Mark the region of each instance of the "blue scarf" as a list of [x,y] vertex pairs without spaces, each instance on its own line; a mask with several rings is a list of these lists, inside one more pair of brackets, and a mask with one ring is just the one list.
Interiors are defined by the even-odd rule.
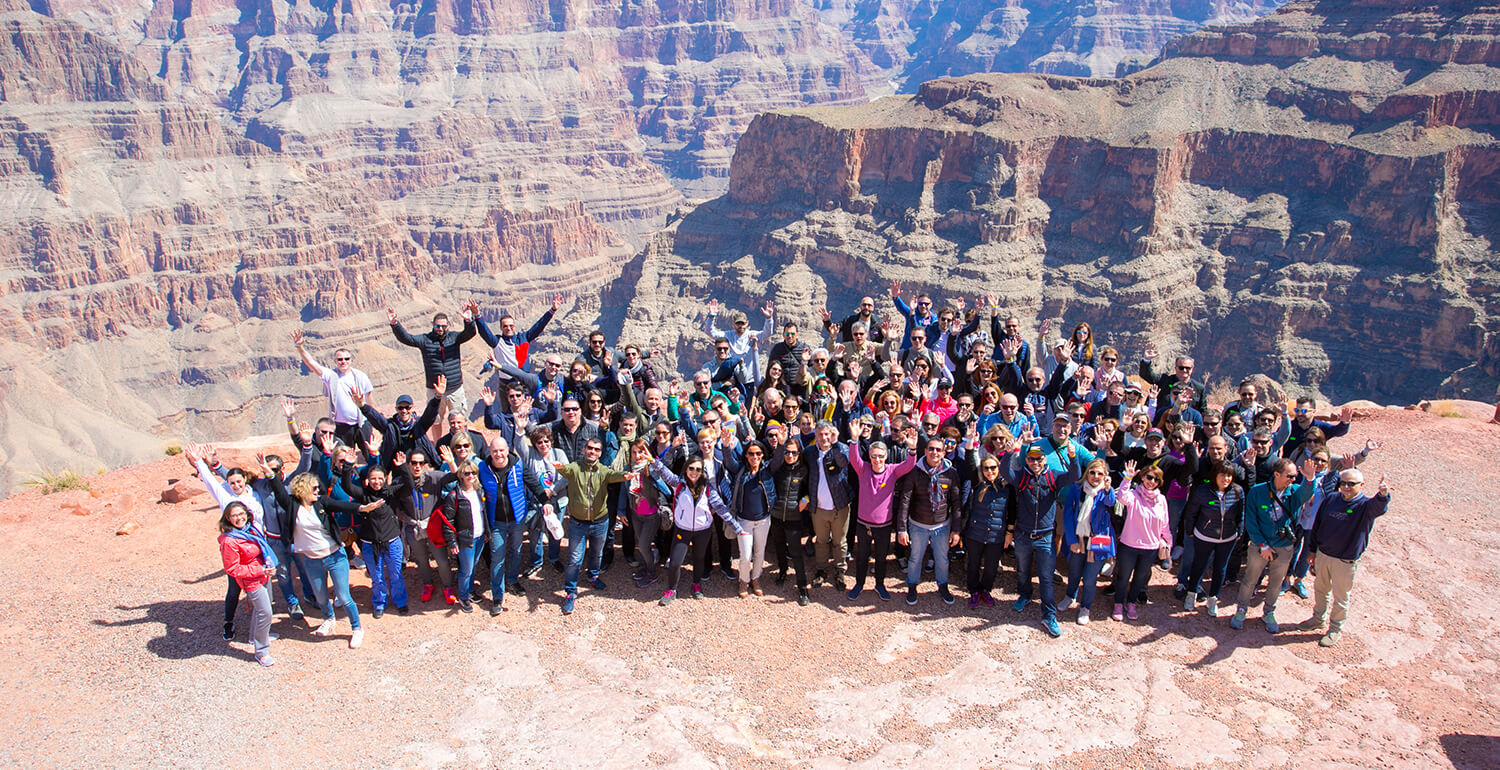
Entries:
[[247,523],[245,528],[232,530],[225,534],[230,537],[253,542],[259,546],[263,558],[268,565],[274,568],[280,565],[264,534],[255,528],[253,524]]

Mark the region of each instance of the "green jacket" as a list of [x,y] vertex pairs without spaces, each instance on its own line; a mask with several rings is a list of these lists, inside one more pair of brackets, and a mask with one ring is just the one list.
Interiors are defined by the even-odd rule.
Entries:
[[560,468],[559,473],[569,482],[568,516],[583,522],[595,522],[607,516],[607,484],[625,481],[625,473],[598,463],[585,463],[575,461]]

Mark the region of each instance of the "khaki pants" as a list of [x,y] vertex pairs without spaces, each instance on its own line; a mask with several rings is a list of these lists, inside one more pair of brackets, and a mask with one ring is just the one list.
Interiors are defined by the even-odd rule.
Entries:
[[1328,616],[1329,630],[1335,632],[1340,631],[1347,617],[1350,590],[1352,586],[1358,565],[1357,561],[1347,561],[1329,556],[1319,552],[1316,559],[1316,576],[1314,582],[1314,602],[1313,619],[1321,621],[1329,611],[1330,594],[1332,598],[1332,611]]
[[[1269,564],[1263,614],[1270,615],[1274,613],[1283,582],[1289,570],[1295,547],[1273,548],[1274,558]],[[1259,548],[1251,545],[1246,554],[1246,568],[1241,580],[1238,598],[1238,610],[1242,611],[1248,606],[1262,570],[1268,568],[1267,560],[1262,556]]]
[[846,536],[848,529],[850,508],[847,506],[831,510],[818,508],[814,510],[812,517],[814,533],[814,569],[842,579],[847,570]]

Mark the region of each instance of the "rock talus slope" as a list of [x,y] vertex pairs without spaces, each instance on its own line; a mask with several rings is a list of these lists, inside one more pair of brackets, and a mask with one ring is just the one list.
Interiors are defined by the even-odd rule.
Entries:
[[1224,377],[1263,370],[1283,382],[1336,396],[1415,400],[1444,387],[1489,398],[1500,370],[1496,247],[1500,177],[1500,6],[1492,4],[1297,1],[1254,23],[1199,32],[1173,43],[1160,63],[1118,80],[994,74],[931,81],[910,97],[889,97],[864,106],[775,112],[757,118],[737,146],[728,194],[687,213],[628,264],[620,288],[638,281],[625,329],[669,340],[690,323],[695,298],[709,294],[747,305],[771,294],[805,321],[826,301],[841,307],[893,280],[946,297],[994,292],[1020,316],[1085,320],[1132,353],[1152,339],[1166,351],[1196,354]]

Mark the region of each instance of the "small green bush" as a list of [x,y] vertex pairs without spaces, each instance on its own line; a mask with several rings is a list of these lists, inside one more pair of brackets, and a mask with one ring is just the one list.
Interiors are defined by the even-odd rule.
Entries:
[[180,455],[184,450],[182,446],[178,443],[174,442],[168,444],[164,449],[166,456],[172,457]]
[[89,482],[75,471],[71,470],[55,471],[51,469],[44,469],[40,472],[33,475],[31,479],[22,482],[22,486],[39,490],[45,495],[70,490],[81,490],[86,491],[90,489]]

